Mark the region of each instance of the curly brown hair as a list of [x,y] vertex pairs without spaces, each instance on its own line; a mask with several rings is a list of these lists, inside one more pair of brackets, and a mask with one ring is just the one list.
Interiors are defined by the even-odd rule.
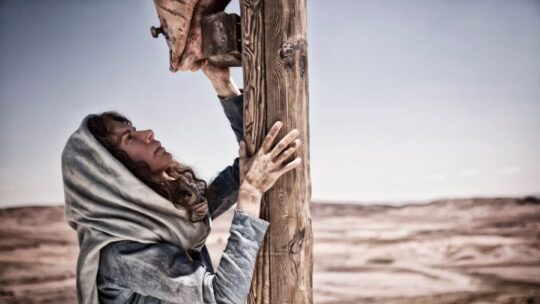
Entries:
[[118,148],[109,136],[111,134],[110,121],[117,121],[132,126],[132,122],[123,115],[115,111],[108,111],[93,116],[89,119],[87,124],[90,131],[99,142],[118,160],[139,179],[159,194],[173,203],[174,206],[185,208],[188,212],[190,221],[195,222],[202,220],[208,214],[208,202],[207,198],[212,195],[209,190],[205,181],[201,179],[197,178],[192,168],[186,166],[174,161],[172,166],[165,169],[165,173],[174,179],[167,179],[161,175],[157,176],[153,174],[148,164],[142,161],[136,162],[131,159],[126,152]]

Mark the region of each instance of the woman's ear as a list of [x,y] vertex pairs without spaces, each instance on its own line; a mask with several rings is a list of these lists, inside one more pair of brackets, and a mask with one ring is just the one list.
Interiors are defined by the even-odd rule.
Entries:
[[163,178],[167,180],[173,180],[175,179],[168,174],[167,173],[165,169],[162,173]]

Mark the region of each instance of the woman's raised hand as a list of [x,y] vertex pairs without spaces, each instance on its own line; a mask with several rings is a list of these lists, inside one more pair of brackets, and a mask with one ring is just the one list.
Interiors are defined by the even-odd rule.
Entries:
[[201,64],[201,69],[203,72],[211,82],[218,96],[222,98],[227,98],[240,95],[241,93],[231,77],[231,73],[230,68],[226,67],[220,67],[216,66],[204,59]]
[[200,61],[200,68],[203,72],[209,79],[212,82],[224,83],[230,80],[231,80],[231,72],[229,67],[219,67],[211,63],[206,59]]
[[276,146],[272,148],[275,139],[282,126],[281,122],[277,121],[266,136],[260,149],[251,157],[247,157],[247,151],[245,142],[241,140],[239,149],[240,171],[240,187],[238,197],[237,209],[239,209],[250,214],[255,217],[259,217],[261,199],[263,194],[272,187],[280,176],[298,166],[301,162],[301,158],[297,157],[290,161],[289,158],[301,144],[301,140],[297,138],[299,135],[299,131],[295,129],[290,132],[280,140]]
[[250,158],[248,159],[246,145],[244,141],[240,142],[239,154],[240,162],[240,184],[252,190],[259,191],[261,195],[271,188],[280,176],[298,166],[301,162],[301,158],[297,157],[292,160],[288,160],[291,155],[300,147],[301,141],[298,137],[300,133],[297,129],[292,130],[279,141],[276,146],[271,148],[282,126],[281,122],[277,121],[272,127],[263,142],[259,150]]

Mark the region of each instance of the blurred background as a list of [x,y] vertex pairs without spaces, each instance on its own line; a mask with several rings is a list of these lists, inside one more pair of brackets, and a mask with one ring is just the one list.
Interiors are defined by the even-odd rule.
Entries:
[[[447,303],[512,303],[537,301],[540,284],[540,211],[537,197],[540,191],[540,2],[532,0],[416,1],[313,1],[308,1],[308,43],[310,103],[310,140],[312,192],[315,236],[315,301],[319,303]],[[170,73],[168,69],[168,50],[164,39],[152,39],[149,28],[160,24],[152,1],[0,1],[0,209],[0,286],[0,302],[74,302],[74,260],[77,254],[77,243],[62,217],[63,190],[59,158],[67,139],[87,114],[113,110],[126,114],[138,129],[153,129],[158,140],[180,161],[190,165],[208,181],[237,157],[237,142],[212,87],[201,72]],[[217,263],[227,238],[228,213],[217,225],[210,242]],[[239,2],[234,0],[226,11],[239,13]],[[242,85],[241,68],[233,71],[236,82]],[[6,208],[39,205],[51,207]]]

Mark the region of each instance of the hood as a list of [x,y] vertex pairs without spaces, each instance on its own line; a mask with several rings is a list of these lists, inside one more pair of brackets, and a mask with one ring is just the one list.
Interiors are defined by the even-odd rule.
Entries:
[[101,145],[90,132],[87,126],[87,120],[96,114],[90,114],[85,117],[80,126],[69,138],[62,153],[62,171],[65,200],[65,217],[69,225],[77,231],[80,249],[77,265],[77,288],[79,303],[98,303],[96,281],[99,263],[99,251],[109,243],[122,240],[128,240],[146,243],[168,242],[184,249],[201,250],[210,231],[211,221],[208,215],[203,221],[191,223],[185,209],[176,208],[171,202],[160,195],[137,178]]

